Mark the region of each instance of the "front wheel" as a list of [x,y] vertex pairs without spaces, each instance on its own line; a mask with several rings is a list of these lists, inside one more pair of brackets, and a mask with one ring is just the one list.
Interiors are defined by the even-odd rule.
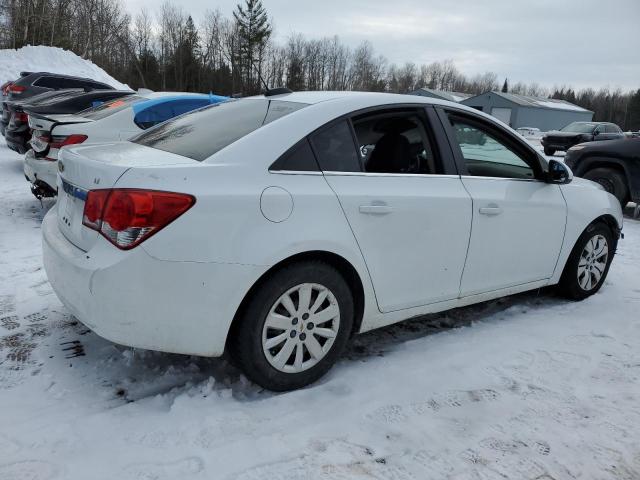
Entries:
[[328,371],[343,351],[348,341],[353,323],[354,310],[351,290],[340,273],[331,266],[323,262],[304,262],[288,266],[274,273],[260,286],[241,313],[237,325],[231,332],[230,345],[232,357],[250,380],[269,390],[284,391],[300,388],[314,382]]
[[604,223],[598,222],[589,226],[579,238],[566,263],[559,285],[560,292],[569,299],[581,300],[594,294],[600,289],[606,278],[615,252],[615,241],[611,229]]
[[544,151],[545,155],[549,156],[553,156],[555,154],[556,150],[556,149],[548,147],[544,147]]

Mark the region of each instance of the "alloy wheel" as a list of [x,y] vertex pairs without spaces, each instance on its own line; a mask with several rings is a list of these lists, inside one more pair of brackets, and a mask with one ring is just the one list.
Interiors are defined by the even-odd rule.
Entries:
[[331,291],[323,285],[312,283],[304,283],[291,288],[276,300],[265,320],[262,335],[262,345],[264,354],[270,365],[279,371],[287,373],[298,373],[311,368],[323,359],[330,350],[338,334],[340,323],[340,310],[337,300]]

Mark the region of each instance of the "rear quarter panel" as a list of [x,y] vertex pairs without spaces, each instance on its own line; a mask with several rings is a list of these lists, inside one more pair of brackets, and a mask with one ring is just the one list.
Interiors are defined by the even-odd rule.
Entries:
[[[379,313],[368,274],[360,251],[335,195],[322,174],[275,174],[243,163],[210,164],[194,162],[193,166],[130,169],[118,181],[116,186],[122,188],[145,188],[187,193],[196,196],[196,204],[187,212],[140,246],[152,257],[164,261],[209,263],[214,268],[215,264],[240,265],[263,267],[256,270],[261,275],[246,279],[246,283],[236,286],[237,297],[230,298],[225,308],[230,311],[222,317],[231,319],[244,296],[266,270],[293,255],[313,251],[331,252],[347,260],[359,274],[365,293],[365,316],[375,324]],[[283,221],[273,221],[266,218],[260,201],[266,189],[284,192],[285,215]]]

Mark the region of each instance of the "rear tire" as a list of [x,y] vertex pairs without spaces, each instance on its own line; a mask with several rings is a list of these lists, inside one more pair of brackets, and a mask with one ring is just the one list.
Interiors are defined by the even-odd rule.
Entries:
[[575,300],[582,300],[596,293],[602,286],[608,273],[615,251],[617,243],[609,226],[602,222],[597,222],[590,225],[582,234],[577,241],[568,259],[562,274],[558,287],[560,293],[567,298]]
[[553,156],[555,154],[556,150],[556,149],[548,147],[544,147],[544,151],[545,155],[549,156]]
[[350,288],[340,273],[330,265],[320,261],[308,261],[290,265],[274,273],[258,288],[240,313],[229,340],[230,353],[236,364],[251,381],[269,390],[276,391],[286,391],[301,388],[314,382],[324,375],[341,355],[348,343],[354,320],[354,303]]
[[623,208],[628,204],[629,194],[626,178],[623,174],[616,170],[602,167],[603,168],[595,168],[586,172],[583,177],[594,182],[598,183],[604,187],[606,191],[614,195],[618,200]]

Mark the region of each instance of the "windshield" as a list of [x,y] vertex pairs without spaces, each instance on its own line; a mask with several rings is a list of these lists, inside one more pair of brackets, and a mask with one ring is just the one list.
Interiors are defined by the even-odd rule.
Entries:
[[560,131],[566,132],[577,133],[592,133],[595,128],[596,128],[597,124],[588,122],[574,122],[562,128]]
[[130,95],[130,96],[116,99],[82,111],[76,115],[93,120],[99,120],[122,110],[139,101],[145,100],[147,98],[136,95]]
[[187,157],[197,161],[202,161],[241,138],[267,124],[306,106],[304,103],[262,99],[242,99],[227,101],[209,106],[184,115],[164,123],[132,139],[132,142]]

